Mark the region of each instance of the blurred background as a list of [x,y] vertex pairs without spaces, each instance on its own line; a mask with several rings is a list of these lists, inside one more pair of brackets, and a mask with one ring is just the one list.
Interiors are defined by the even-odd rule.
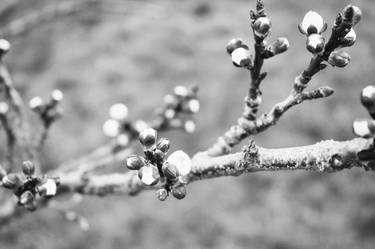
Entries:
[[[193,0],[187,1],[159,0],[105,0],[101,8],[83,8],[76,12],[54,18],[8,38],[12,44],[12,50],[5,58],[17,87],[26,101],[36,95],[47,98],[52,89],[58,88],[64,92],[64,118],[53,126],[43,153],[42,162],[46,169],[88,152],[107,141],[101,130],[108,109],[113,103],[122,102],[129,107],[131,119],[150,119],[155,106],[161,103],[164,95],[172,91],[175,85],[199,84],[202,108],[197,117],[197,131],[191,136],[174,130],[165,134],[172,140],[173,149],[182,148],[191,154],[209,147],[241,114],[249,80],[247,71],[234,68],[225,50],[226,42],[235,37],[242,37],[251,43],[248,12],[255,4],[255,0]],[[90,223],[90,231],[84,232],[75,224],[67,222],[54,210],[44,209],[14,221],[0,232],[0,248],[52,248],[56,249],[75,248],[205,248],[310,249],[323,248],[357,249],[375,248],[375,175],[362,170],[354,169],[333,174],[323,174],[307,172],[285,172],[259,173],[197,182],[188,186],[188,196],[180,202],[170,197],[166,202],[159,202],[152,191],[135,196],[86,197],[74,210],[87,218]],[[256,137],[257,144],[266,147],[280,147],[305,145],[327,139],[344,140],[352,138],[351,125],[354,119],[368,116],[359,99],[359,93],[364,86],[374,83],[375,35],[375,2],[371,0],[352,1],[332,0],[266,0],[266,6],[273,24],[271,40],[281,36],[287,37],[291,44],[289,52],[266,61],[264,69],[269,73],[262,86],[264,100],[261,111],[268,111],[273,104],[285,98],[292,86],[294,78],[308,63],[310,55],[305,48],[305,40],[296,27],[310,8],[319,12],[331,26],[337,14],[347,3],[354,3],[363,9],[363,21],[356,27],[357,44],[348,49],[353,59],[346,69],[329,68],[313,79],[310,88],[327,85],[336,89],[335,95],[327,99],[304,103],[290,110],[277,125]],[[0,30],[5,29],[9,23],[63,2],[55,0],[2,0],[0,4]]]

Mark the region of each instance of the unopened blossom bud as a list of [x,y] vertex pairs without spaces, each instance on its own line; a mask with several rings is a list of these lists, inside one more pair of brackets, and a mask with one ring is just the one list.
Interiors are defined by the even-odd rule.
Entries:
[[13,189],[21,185],[22,184],[21,180],[18,175],[14,173],[12,173],[5,175],[2,179],[2,181],[3,187],[11,189]]
[[200,103],[198,99],[190,99],[187,103],[187,108],[190,113],[198,113],[200,109]]
[[353,133],[358,136],[360,137],[369,138],[375,135],[375,122],[374,120],[364,119],[358,119],[353,122]]
[[343,10],[343,14],[344,18],[349,19],[351,20],[352,26],[354,26],[359,23],[361,19],[362,13],[361,9],[356,6],[352,5],[347,5]]
[[165,201],[166,200],[168,196],[168,191],[164,188],[162,188],[156,191],[157,198],[161,201]]
[[170,140],[167,138],[160,138],[157,145],[157,149],[158,149],[164,153],[167,153],[169,151],[170,147]]
[[184,124],[184,128],[185,132],[190,133],[194,133],[196,129],[196,126],[194,121],[190,120],[186,121]]
[[167,162],[165,162],[162,167],[162,171],[165,176],[166,177],[171,180],[172,180],[176,179],[179,175],[179,172],[176,166]]
[[184,176],[185,175],[189,174],[191,170],[191,160],[189,156],[184,152],[180,150],[173,152],[167,159],[166,161],[170,164],[175,165],[180,175]]
[[157,167],[151,164],[141,168],[138,172],[138,176],[142,183],[148,186],[156,185],[155,184],[159,182],[160,177],[159,172]]
[[351,29],[347,34],[342,40],[342,43],[341,41],[342,46],[347,47],[354,45],[354,44],[356,40],[356,34],[354,30],[355,29]]
[[248,49],[241,47],[236,49],[232,52],[231,56],[233,64],[237,67],[244,67],[250,65],[251,61],[251,59],[249,49]]
[[180,200],[186,197],[186,187],[183,185],[179,185],[181,186],[177,186],[172,189],[172,194],[175,198]]
[[287,39],[288,38],[280,37],[270,45],[267,48],[263,56],[266,58],[268,58],[278,54],[280,54],[288,50],[289,46],[289,43]]
[[1,57],[8,52],[10,48],[10,44],[7,40],[3,39],[0,39],[0,57]]
[[46,181],[37,188],[40,195],[47,197],[50,197],[55,195],[57,191],[57,184],[55,180],[50,178],[49,177]]
[[29,102],[29,106],[32,110],[36,111],[41,109],[43,107],[44,103],[45,102],[41,99],[43,98],[37,97],[32,98]]
[[371,85],[369,85],[362,90],[361,95],[361,102],[363,106],[367,109],[372,117],[375,118],[375,86]]
[[298,26],[301,33],[307,35],[316,34],[320,34],[326,30],[327,26],[323,19],[321,15],[314,11],[310,11],[305,14],[305,15],[300,25]]
[[26,176],[30,176],[34,174],[35,170],[35,165],[30,161],[24,161],[22,164],[22,171]]
[[151,128],[148,128],[144,130],[139,134],[139,139],[142,145],[143,145],[146,147],[151,147],[155,145],[157,137],[157,132],[155,129]]
[[118,121],[116,120],[111,119],[109,120],[108,120],[104,123],[102,128],[105,135],[109,137],[117,137],[120,132],[120,125]]
[[325,41],[324,37],[319,34],[314,34],[311,34],[307,37],[306,44],[307,49],[312,53],[315,54],[322,52],[324,48],[325,42]]
[[131,155],[127,157],[126,162],[126,167],[131,170],[138,170],[146,165],[145,159],[137,155]]
[[116,120],[121,121],[126,119],[128,115],[128,110],[127,106],[121,103],[119,103],[111,106],[109,110],[109,115],[111,118],[112,119]]
[[52,92],[51,96],[52,100],[56,102],[61,102],[63,99],[63,94],[60,90],[56,89]]
[[349,54],[347,52],[343,51],[335,51],[331,53],[328,59],[328,62],[333,66],[340,67],[344,67],[349,63],[351,58]]
[[23,192],[20,197],[19,199],[19,203],[22,205],[26,205],[27,204],[32,203],[35,197],[33,193],[31,191],[27,190],[28,191]]
[[230,55],[231,55],[234,50],[241,47],[247,47],[242,40],[243,39],[237,38],[233,38],[235,39],[230,40],[227,45],[226,48],[227,53]]
[[260,17],[256,19],[252,26],[254,31],[254,33],[256,36],[264,38],[265,37],[270,33],[271,27],[271,21],[266,17]]
[[7,113],[9,109],[9,107],[7,103],[5,102],[0,102],[0,114],[3,115]]
[[158,149],[155,149],[152,153],[152,155],[154,159],[154,160],[159,161],[163,161],[164,157],[165,157],[165,153]]
[[181,97],[185,97],[189,94],[189,90],[186,87],[182,86],[176,86],[174,90],[174,94]]

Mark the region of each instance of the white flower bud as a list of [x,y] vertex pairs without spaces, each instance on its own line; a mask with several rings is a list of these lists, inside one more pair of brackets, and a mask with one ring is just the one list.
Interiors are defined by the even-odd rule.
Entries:
[[356,6],[352,5],[347,5],[343,10],[343,14],[344,18],[348,18],[347,17],[351,18],[352,26],[354,26],[359,23],[361,19],[362,13],[361,9]]
[[4,114],[3,115],[7,113],[9,109],[9,107],[7,103],[5,102],[0,102],[0,114]]
[[162,188],[156,191],[157,198],[161,201],[165,201],[166,200],[168,196],[168,191],[164,188]]
[[230,40],[227,45],[226,48],[228,54],[231,55],[234,50],[236,49],[244,46],[247,47],[242,40],[243,39],[237,38],[233,38],[235,39]]
[[305,14],[305,15],[302,22],[299,26],[299,28],[300,32],[306,35],[316,34],[320,34],[326,30],[327,26],[323,19],[321,15],[314,11],[310,11]]
[[189,93],[188,89],[186,87],[182,86],[176,86],[174,90],[175,95],[183,97],[186,97]]
[[40,108],[44,105],[44,101],[41,99],[43,98],[41,98],[37,96],[37,97],[32,98],[29,102],[29,106],[32,110],[36,110]]
[[375,133],[375,121],[371,120],[363,119],[358,119],[354,121],[353,126],[353,133],[358,136],[361,137],[368,138],[372,137]]
[[188,108],[191,113],[195,113],[199,112],[200,108],[200,104],[199,100],[195,99],[192,99],[188,101]]
[[371,85],[368,86],[364,88],[363,89],[361,93],[361,103],[367,108],[371,108],[375,106],[375,86]]
[[335,51],[331,53],[328,59],[328,62],[333,66],[340,67],[344,67],[349,63],[351,58],[349,54],[347,52],[343,51]]
[[138,176],[142,183],[148,186],[150,186],[154,185],[159,182],[160,176],[158,170],[159,169],[155,166],[150,164],[141,168],[138,172]]
[[173,152],[168,158],[166,161],[170,164],[175,165],[178,170],[179,174],[183,176],[189,174],[191,170],[192,165],[191,164],[191,160],[189,156],[184,152],[180,150]]
[[342,46],[347,47],[354,45],[354,44],[356,40],[356,34],[354,30],[355,29],[351,29],[343,39],[342,42]]
[[131,155],[127,157],[126,161],[126,165],[128,169],[133,170],[138,170],[146,165],[145,159],[137,155]]
[[107,120],[103,125],[102,129],[104,134],[109,137],[113,137],[111,138],[118,136],[118,135],[120,131],[120,125],[118,121],[110,119],[111,120]]
[[57,102],[61,102],[63,99],[63,94],[60,90],[56,89],[52,92],[51,97],[53,98],[51,99]]
[[8,41],[4,39],[0,39],[0,55],[2,55],[8,52],[10,48],[10,44],[9,41]]
[[109,115],[111,118],[112,119],[121,121],[126,119],[128,115],[128,110],[127,106],[121,103],[119,103],[111,106],[109,110]]
[[319,34],[312,34],[308,36],[306,42],[306,46],[308,50],[309,51],[314,54],[316,54],[322,52],[324,48],[325,42],[325,41],[324,37]]
[[33,201],[35,197],[34,195],[31,191],[27,190],[26,191],[22,193],[20,197],[19,202],[21,205],[25,205],[30,203],[33,202]]
[[231,56],[233,64],[238,67],[243,67],[248,66],[251,62],[250,54],[249,50],[242,47],[236,49],[232,52]]
[[262,38],[266,37],[270,33],[271,27],[271,23],[269,19],[270,18],[264,17],[260,17],[256,19],[253,25],[254,34],[259,37],[263,37]]
[[35,165],[30,161],[24,161],[22,164],[22,171],[25,175],[30,176],[34,174],[35,170]]
[[38,191],[39,191],[41,195],[48,197],[53,196],[56,194],[57,190],[57,185],[55,181],[56,180],[51,179],[47,179],[43,184],[38,187]]
[[185,122],[184,126],[184,130],[188,133],[194,133],[196,129],[196,126],[194,121],[190,120],[189,120]]
[[160,138],[157,145],[157,149],[163,152],[163,153],[167,153],[170,148],[170,140],[167,138]]
[[172,189],[172,194],[176,199],[180,200],[186,197],[186,187],[183,185],[179,185],[181,186],[177,186]]

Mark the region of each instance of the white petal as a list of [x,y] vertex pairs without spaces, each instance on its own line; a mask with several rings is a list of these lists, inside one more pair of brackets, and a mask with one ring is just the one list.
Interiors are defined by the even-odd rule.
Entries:
[[195,113],[199,112],[200,106],[200,104],[198,100],[196,99],[191,99],[188,103],[189,108],[191,112]]
[[375,93],[375,87],[371,85],[370,85],[366,87],[365,87],[362,92],[363,97],[370,98],[370,100]]
[[321,32],[324,26],[324,21],[322,17],[317,12],[313,11],[309,11],[305,15],[301,25],[302,29],[307,33],[307,29],[312,25],[316,27],[319,34]]
[[153,168],[151,167],[147,167],[147,166],[143,168],[142,173],[142,179],[141,179],[143,183],[147,185],[151,185],[155,180],[155,179],[153,175]]
[[231,53],[232,61],[237,65],[241,65],[241,61],[242,61],[250,57],[249,50],[241,47],[236,49]]
[[369,135],[370,133],[370,131],[368,125],[368,121],[366,120],[358,120],[353,123],[353,129],[355,134],[361,137],[365,137]]
[[180,150],[174,152],[168,157],[167,162],[176,166],[179,172],[182,176],[189,174],[191,170],[191,160],[189,156],[184,152]]
[[354,40],[355,42],[356,38],[356,34],[354,30],[355,29],[351,29],[347,34],[345,37],[347,39]]
[[45,186],[46,191],[46,195],[48,196],[52,196],[56,194],[57,190],[56,182],[52,179],[47,179],[46,183],[43,184],[44,188]]

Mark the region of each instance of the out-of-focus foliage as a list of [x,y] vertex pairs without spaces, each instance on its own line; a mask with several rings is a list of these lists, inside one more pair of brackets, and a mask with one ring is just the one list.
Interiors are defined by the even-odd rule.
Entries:
[[[55,88],[61,89],[66,97],[63,104],[65,115],[52,129],[44,151],[43,165],[47,168],[55,167],[58,163],[89,151],[106,140],[100,129],[111,104],[121,102],[128,104],[130,117],[135,119],[149,117],[154,106],[162,102],[162,97],[176,85],[194,83],[199,83],[202,108],[197,117],[197,132],[191,136],[174,131],[167,134],[173,142],[173,150],[182,148],[191,154],[210,145],[241,115],[249,79],[248,73],[233,67],[225,51],[225,46],[232,37],[251,38],[247,11],[254,6],[255,1],[196,0],[192,1],[104,1],[108,2],[105,12],[84,10],[73,17],[59,19],[40,26],[12,40],[12,49],[6,59],[18,88],[27,99],[35,95],[46,96]],[[224,178],[199,182],[189,185],[187,197],[182,201],[171,200],[161,203],[150,192],[134,197],[121,196],[100,198],[88,197],[75,209],[91,222],[91,231],[81,232],[78,226],[66,222],[53,210],[41,210],[13,223],[7,228],[0,231],[0,248],[91,248],[267,248],[271,249],[316,248],[372,248],[375,241],[375,175],[358,170],[351,170],[330,175],[305,172],[259,173],[233,178]],[[355,28],[358,35],[357,44],[351,49],[352,61],[346,69],[330,68],[313,79],[311,86],[330,84],[337,92],[328,99],[303,104],[287,113],[278,125],[257,137],[257,144],[267,147],[298,146],[330,138],[341,140],[352,138],[351,125],[355,118],[367,115],[359,100],[359,94],[364,85],[373,84],[375,51],[374,15],[375,1],[352,1],[363,9],[363,21]],[[269,74],[262,86],[264,100],[262,110],[267,110],[277,101],[282,100],[291,89],[294,78],[308,62],[310,54],[305,50],[305,38],[298,33],[297,26],[306,12],[311,9],[318,11],[331,26],[337,13],[348,1],[267,0],[268,12],[273,23],[273,37],[286,36],[292,44],[288,52],[266,62],[265,69]],[[9,21],[60,1],[16,0],[20,3],[0,16],[0,28]],[[1,1],[0,7],[13,1]]]

